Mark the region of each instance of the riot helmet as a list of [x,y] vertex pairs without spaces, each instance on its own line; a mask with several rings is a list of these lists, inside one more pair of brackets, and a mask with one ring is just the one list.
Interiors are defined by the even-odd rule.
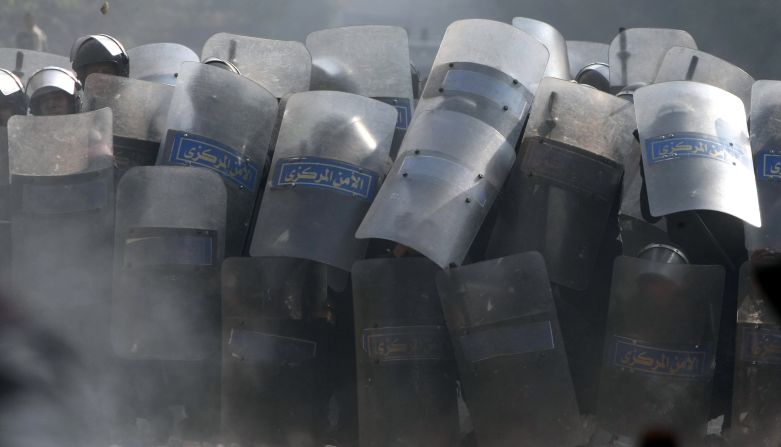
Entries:
[[71,50],[70,58],[73,69],[77,74],[80,81],[84,82],[87,76],[92,73],[98,73],[111,74],[124,77],[129,77],[129,57],[121,43],[113,37],[103,34],[85,36],[77,39]]
[[80,93],[82,85],[73,73],[66,69],[50,66],[36,71],[27,82],[26,92],[29,99],[30,111],[32,115],[57,115],[79,113],[81,108]]
[[5,127],[9,118],[14,115],[25,115],[27,112],[27,96],[25,93],[24,88],[19,78],[10,71],[4,69],[0,69],[0,127]]
[[609,90],[609,65],[601,62],[594,62],[580,69],[575,78],[576,82],[594,87],[601,91],[606,92]]
[[226,60],[219,58],[215,57],[211,57],[204,60],[202,64],[213,66],[227,70],[232,72],[238,75],[242,75],[241,74],[240,70],[232,63]]
[[643,248],[638,254],[638,258],[669,264],[689,264],[689,261],[687,257],[682,251],[677,248],[667,244],[652,243]]

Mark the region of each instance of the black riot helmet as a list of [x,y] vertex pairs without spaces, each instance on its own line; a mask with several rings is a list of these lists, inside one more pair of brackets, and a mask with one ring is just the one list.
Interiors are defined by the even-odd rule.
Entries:
[[48,95],[53,94],[65,94],[68,98],[70,110],[66,113],[79,113],[81,108],[81,103],[79,94],[82,88],[82,84],[71,71],[60,67],[49,66],[36,71],[28,80],[26,88],[26,92],[29,99],[30,111],[32,115],[46,115],[45,111],[42,110],[41,105],[42,100]]
[[8,106],[14,115],[25,115],[27,112],[28,102],[24,87],[18,77],[9,70],[0,69],[0,104]]
[[215,66],[232,72],[236,74],[241,75],[240,70],[232,63],[226,60],[215,57],[211,57],[206,59],[201,63],[208,65]]
[[79,79],[83,83],[88,73],[87,69],[90,65],[99,64],[111,64],[114,68],[117,76],[129,77],[129,58],[127,52],[118,40],[110,36],[103,34],[85,36],[77,39],[71,50],[70,58],[73,70],[77,73]]

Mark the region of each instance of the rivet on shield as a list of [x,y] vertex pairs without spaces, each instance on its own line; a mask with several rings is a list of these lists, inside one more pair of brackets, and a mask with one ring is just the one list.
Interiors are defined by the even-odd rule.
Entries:
[[515,85],[516,85],[518,84],[518,80],[517,79],[513,79],[512,83]]
[[415,155],[420,154],[420,150],[418,149],[417,148],[414,152]]
[[471,203],[471,198],[467,197],[465,200],[466,203]]
[[452,67],[450,68],[454,67],[454,63],[449,63],[449,67]]
[[440,92],[443,92],[444,90],[445,89],[441,87],[437,90]]
[[477,177],[478,179],[482,179],[484,178],[484,174],[480,173],[479,173]]
[[503,110],[505,111],[509,110],[509,107],[505,105],[504,107],[503,105]]
[[406,172],[402,173],[403,178],[404,177],[406,177],[409,175],[407,174],[409,173]]

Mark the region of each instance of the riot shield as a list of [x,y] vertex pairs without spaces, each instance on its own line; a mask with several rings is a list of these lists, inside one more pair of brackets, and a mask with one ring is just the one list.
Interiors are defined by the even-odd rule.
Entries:
[[632,104],[590,87],[547,77],[540,84],[525,132],[516,164],[505,188],[488,250],[488,257],[497,257],[528,251],[539,251],[545,257],[552,282],[583,291],[588,285],[613,203],[618,197],[623,169],[623,154],[635,144],[633,133],[635,124]]
[[749,224],[744,224],[747,249],[751,252],[762,249],[781,251],[781,190],[781,134],[781,104],[778,99],[781,94],[781,81],[758,81],[753,86],[751,99],[750,138],[754,161],[757,190],[762,222],[762,227],[758,228]]
[[[579,41],[568,40],[566,43],[571,79],[577,80],[580,72],[585,68],[595,64],[603,64],[608,68],[609,54],[609,45],[601,42]],[[609,82],[609,73],[605,79]]]
[[105,107],[111,108],[113,115],[114,152],[116,172],[115,182],[130,168],[136,166],[151,166],[155,164],[173,91],[171,86],[121,77],[101,74],[93,74],[86,79],[84,91],[84,109],[95,110]]
[[393,241],[416,250],[443,268],[463,262],[468,250],[500,189],[516,157],[513,148],[501,134],[484,122],[464,114],[447,110],[418,110],[413,125],[408,131],[399,155],[378,195],[356,233],[356,238],[375,238]]
[[447,28],[418,105],[418,112],[440,109],[446,109],[472,116],[495,128],[514,146],[519,138],[533,98],[534,90],[543,76],[548,59],[548,52],[544,45],[530,35],[507,24],[486,20],[475,19],[454,22]]
[[440,272],[437,276],[437,284],[459,369],[464,398],[471,415],[478,443],[482,446],[573,446],[582,444],[581,424],[573,385],[543,258],[539,253],[529,252]]
[[373,98],[396,107],[398,115],[391,156],[395,157],[413,114],[413,97],[408,38],[405,28],[390,26],[351,26],[317,31],[309,34],[306,40],[306,46],[312,56],[312,71],[311,90],[334,90],[357,94]]
[[735,362],[735,373],[733,393],[732,439],[742,445],[749,445],[761,447],[770,447],[776,445],[781,437],[781,427],[778,422],[781,415],[781,384],[778,379],[781,375],[781,321],[777,312],[754,282],[750,262],[741,265],[739,286]]
[[632,91],[640,86],[653,83],[660,66],[669,49],[675,47],[698,48],[691,34],[681,30],[650,28],[632,28],[620,31],[612,41],[609,48],[610,86],[612,93],[617,93],[626,88]]
[[11,232],[12,284],[16,295],[28,305],[36,317],[47,322],[77,348],[96,347],[106,351],[108,304],[107,296],[110,292],[110,265],[114,224],[114,198],[113,163],[111,139],[112,115],[108,108],[86,113],[43,117],[13,116],[8,123],[9,160],[11,180]]
[[261,180],[271,136],[277,115],[277,102],[271,94],[255,82],[226,70],[199,63],[183,63],[181,68],[168,113],[165,138],[160,147],[157,164],[204,167],[218,173],[225,183],[228,193],[228,212],[226,226],[226,253],[231,256],[240,256],[248,245],[249,229],[257,197],[261,189]]
[[220,306],[219,301],[219,271],[224,251],[226,203],[226,190],[218,175],[206,169],[155,166],[131,168],[119,182],[117,196],[111,340],[115,351],[122,358],[134,359],[198,361],[214,357],[219,351]]
[[700,50],[682,47],[673,47],[666,54],[663,59],[655,78],[654,83],[658,83],[674,81],[694,81],[714,86],[731,93],[740,98],[743,103],[747,116],[750,112],[751,98],[751,92],[754,79],[742,69],[726,61]]
[[0,127],[0,290],[6,290],[10,289],[11,279],[11,200],[8,142],[8,133],[6,127]]
[[[513,26],[531,35],[545,45],[549,52],[549,58],[545,72],[543,77],[552,77],[565,80],[569,80],[573,79],[570,75],[570,68],[568,56],[567,43],[565,39],[557,29],[547,23],[538,20],[522,17],[515,17],[512,21]],[[533,86],[531,90],[536,90]]]
[[434,277],[440,268],[424,258],[400,258],[396,259],[377,259],[358,262],[353,267],[353,292],[358,379],[359,435],[361,446],[452,446],[457,444],[458,416],[456,401],[456,374],[455,365]]
[[756,226],[760,226],[760,216],[745,114],[740,98],[716,87],[691,81],[674,81],[640,88],[634,94],[636,116],[642,152],[644,174],[651,216],[660,216],[688,210],[710,210],[729,214]]
[[0,67],[11,71],[19,77],[23,85],[26,85],[28,80],[31,75],[40,69],[49,66],[54,66],[69,69],[72,65],[67,57],[60,55],[23,49],[11,48],[0,48]]
[[200,56],[205,60],[210,57],[215,57],[231,62],[240,70],[242,75],[258,83],[276,97],[281,98],[288,94],[301,92],[309,90],[312,64],[311,58],[305,46],[301,42],[275,40],[224,33],[217,33],[210,37],[205,43]]
[[390,166],[389,151],[395,127],[397,113],[393,107],[365,97],[341,92],[316,91],[295,94],[289,98],[279,132],[269,176],[258,216],[250,251],[251,256],[279,256],[303,258],[325,263],[343,270],[349,270],[353,262],[363,258],[367,242],[356,240],[354,234],[374,198]]
[[130,62],[130,78],[170,85],[175,85],[180,66],[184,62],[199,62],[198,55],[189,48],[179,44],[171,43],[153,43],[132,48],[127,51]]
[[222,428],[226,440],[244,445],[285,445],[308,446],[322,445],[323,430],[327,422],[329,390],[325,371],[328,350],[324,335],[328,324],[316,315],[318,303],[324,302],[326,297],[325,265],[305,260],[282,258],[229,258],[222,264],[222,319],[223,323],[222,398]]
[[601,427],[615,434],[636,437],[655,426],[689,435],[704,435],[708,414],[720,318],[724,275],[723,267],[658,262],[651,260],[622,256],[615,260],[598,407],[598,420]]

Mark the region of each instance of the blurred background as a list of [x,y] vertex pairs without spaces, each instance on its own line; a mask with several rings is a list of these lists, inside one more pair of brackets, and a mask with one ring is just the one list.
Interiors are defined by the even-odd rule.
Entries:
[[449,23],[462,18],[486,18],[508,22],[515,16],[529,17],[547,22],[559,29],[567,40],[588,40],[609,43],[620,27],[661,27],[685,29],[695,38],[700,48],[741,67],[757,79],[781,78],[781,46],[776,44],[781,38],[781,9],[776,1],[766,0],[733,1],[719,0],[597,0],[359,0],[110,0],[107,14],[101,14],[102,0],[0,0],[0,46],[14,47],[14,35],[23,28],[25,12],[33,12],[40,27],[48,34],[49,51],[66,55],[74,39],[84,34],[107,33],[119,38],[127,48],[154,42],[181,43],[200,53],[203,44],[213,33],[224,32],[261,37],[303,41],[309,32],[334,26],[368,24],[399,25],[408,30],[413,61],[422,74],[427,74],[444,30]]

